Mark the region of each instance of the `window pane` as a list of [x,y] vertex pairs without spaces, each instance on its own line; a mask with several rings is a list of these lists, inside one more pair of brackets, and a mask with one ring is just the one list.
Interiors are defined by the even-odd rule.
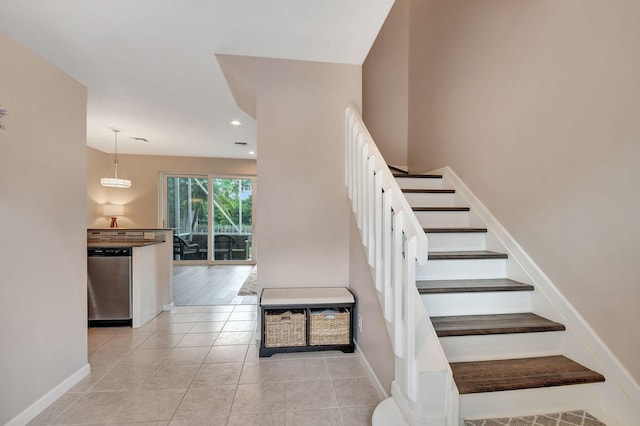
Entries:
[[202,258],[206,259],[208,240],[208,179],[192,177],[167,177],[167,227],[172,228],[179,239],[174,242],[174,258],[180,260],[197,260]]
[[215,249],[213,260],[251,260],[252,252],[251,242],[252,238],[252,179],[245,179],[213,178],[212,182],[213,194],[213,230]]

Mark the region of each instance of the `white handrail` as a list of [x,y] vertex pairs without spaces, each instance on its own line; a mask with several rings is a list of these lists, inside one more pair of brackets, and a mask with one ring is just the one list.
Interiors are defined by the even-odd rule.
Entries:
[[390,336],[396,361],[394,382],[392,394],[404,416],[412,424],[457,425],[457,392],[453,383],[451,369],[417,291],[415,279],[416,262],[422,265],[428,262],[428,241],[426,235],[374,142],[356,108],[350,104],[345,110],[346,136],[345,157],[346,162],[345,182],[375,284],[384,317],[390,324]]

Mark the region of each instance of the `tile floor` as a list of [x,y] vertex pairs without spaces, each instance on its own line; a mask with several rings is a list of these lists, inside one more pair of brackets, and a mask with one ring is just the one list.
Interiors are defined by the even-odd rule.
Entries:
[[187,425],[323,425],[368,425],[379,396],[355,355],[338,352],[315,352],[292,354],[278,354],[266,359],[259,359],[255,336],[256,312],[255,299],[244,297],[242,302],[251,304],[179,307],[170,312],[164,312],[142,328],[91,328],[88,333],[90,374],[32,421],[31,425],[109,424],[162,425],[180,426]]

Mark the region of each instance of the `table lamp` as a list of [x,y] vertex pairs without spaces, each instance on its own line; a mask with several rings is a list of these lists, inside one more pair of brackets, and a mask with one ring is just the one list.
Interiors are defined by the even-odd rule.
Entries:
[[124,206],[122,205],[105,204],[103,207],[103,212],[104,216],[111,217],[110,228],[118,228],[117,220],[117,216],[124,216]]

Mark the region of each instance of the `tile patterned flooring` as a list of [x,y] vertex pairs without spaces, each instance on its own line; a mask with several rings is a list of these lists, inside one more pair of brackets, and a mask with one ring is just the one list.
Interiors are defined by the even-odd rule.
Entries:
[[575,411],[513,418],[490,419],[478,420],[469,420],[465,421],[465,426],[607,426],[584,410]]
[[379,395],[355,355],[338,352],[315,352],[292,354],[279,354],[267,359],[259,359],[255,337],[256,311],[255,298],[245,296],[239,305],[198,306],[177,307],[172,312],[164,312],[142,328],[91,328],[88,333],[89,359],[92,373],[56,401],[29,424],[34,425],[111,424],[149,426],[220,425],[232,426],[241,425],[334,425],[339,426],[368,425],[374,408],[379,403]]

